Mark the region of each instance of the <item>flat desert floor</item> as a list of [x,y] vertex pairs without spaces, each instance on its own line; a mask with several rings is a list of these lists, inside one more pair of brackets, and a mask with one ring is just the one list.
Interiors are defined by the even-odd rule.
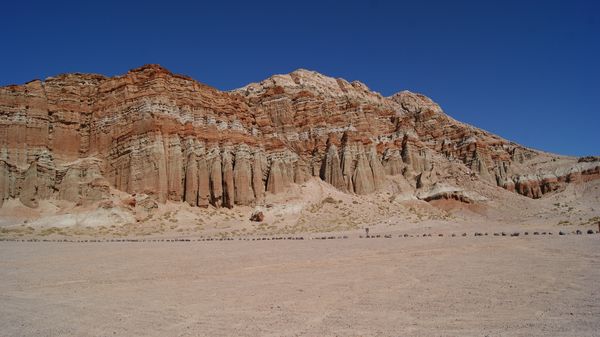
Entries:
[[5,336],[600,336],[600,234],[555,236],[503,237],[432,237],[361,239],[280,241],[54,243],[50,242],[0,242],[0,335]]

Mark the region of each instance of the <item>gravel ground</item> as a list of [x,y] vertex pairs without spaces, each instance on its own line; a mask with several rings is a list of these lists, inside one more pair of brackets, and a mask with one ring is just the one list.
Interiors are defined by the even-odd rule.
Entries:
[[599,336],[600,326],[600,235],[588,235],[509,237],[431,237],[329,240],[271,241],[80,243],[25,242],[0,242],[0,335],[5,336],[475,336]]

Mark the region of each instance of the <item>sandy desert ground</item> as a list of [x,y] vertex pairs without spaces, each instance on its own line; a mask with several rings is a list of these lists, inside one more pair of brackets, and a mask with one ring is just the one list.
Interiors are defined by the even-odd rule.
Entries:
[[0,303],[0,335],[5,336],[598,336],[600,329],[600,293],[597,286],[600,275],[600,235],[555,235],[550,236],[412,237],[291,241],[143,242],[70,243],[48,242],[0,242]]
[[[600,336],[600,236],[598,232],[600,181],[570,186],[564,191],[535,200],[491,188],[477,191],[488,199],[471,205],[444,200],[429,203],[388,191],[361,198],[339,192],[315,180],[285,196],[274,196],[264,208],[265,222],[255,223],[248,220],[253,208],[195,210],[182,205],[162,205],[150,213],[124,209],[115,211],[133,218],[119,224],[100,207],[87,213],[63,211],[54,215],[50,203],[40,206],[39,214],[27,214],[16,201],[6,202],[0,213],[0,336],[578,336]],[[366,226],[376,238],[362,238]],[[305,240],[271,240],[299,236]]]

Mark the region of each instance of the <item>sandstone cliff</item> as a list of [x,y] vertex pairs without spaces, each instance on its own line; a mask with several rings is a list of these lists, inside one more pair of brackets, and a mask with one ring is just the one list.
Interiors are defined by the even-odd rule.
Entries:
[[278,75],[230,92],[222,92],[181,75],[176,75],[157,65],[147,65],[113,78],[90,74],[68,74],[0,88],[0,205],[7,198],[19,198],[24,205],[35,207],[40,199],[58,198],[84,204],[109,198],[112,188],[132,194],[145,193],[160,202],[178,201],[201,207],[261,204],[266,193],[283,193],[292,183],[300,184],[315,176],[348,193],[365,194],[374,192],[386,184],[386,176],[401,175],[418,191],[448,177],[449,167],[457,167],[458,174],[535,198],[562,188],[568,183],[600,178],[600,163],[597,158],[583,160],[553,155],[529,149],[455,120],[443,113],[440,107],[427,97],[406,91],[387,97],[371,91],[362,83],[330,78],[312,71],[298,70],[286,75]]

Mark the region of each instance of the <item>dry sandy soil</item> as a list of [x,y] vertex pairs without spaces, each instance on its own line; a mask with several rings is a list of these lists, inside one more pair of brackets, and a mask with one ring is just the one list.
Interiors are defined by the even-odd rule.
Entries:
[[343,240],[96,243],[0,242],[0,336],[11,336],[598,336],[600,329],[600,293],[597,286],[600,276],[600,235],[571,235],[555,236],[485,237],[432,237],[361,239],[354,237]]
[[[37,210],[28,209],[16,200],[6,201],[0,212],[0,336],[578,336],[600,336],[600,234],[584,234],[600,222],[600,181],[568,186],[564,191],[533,200],[493,187],[479,186],[476,192],[484,198],[473,205],[447,200],[426,202],[390,189],[362,197],[342,193],[314,179],[286,194],[269,196],[266,204],[259,207],[265,214],[265,222],[258,223],[248,220],[255,208],[203,209],[168,203],[148,211],[123,204],[112,209],[93,207],[79,209],[44,201]],[[59,240],[134,240],[146,242],[51,242]],[[306,240],[261,240],[267,237],[301,236]],[[381,238],[361,239],[366,227]],[[324,236],[349,237],[345,239],[313,240]],[[183,237],[192,241],[177,242],[163,240]],[[23,242],[27,240],[46,240],[50,242]],[[209,238],[229,241],[203,241]],[[508,236],[493,236],[504,231]]]

